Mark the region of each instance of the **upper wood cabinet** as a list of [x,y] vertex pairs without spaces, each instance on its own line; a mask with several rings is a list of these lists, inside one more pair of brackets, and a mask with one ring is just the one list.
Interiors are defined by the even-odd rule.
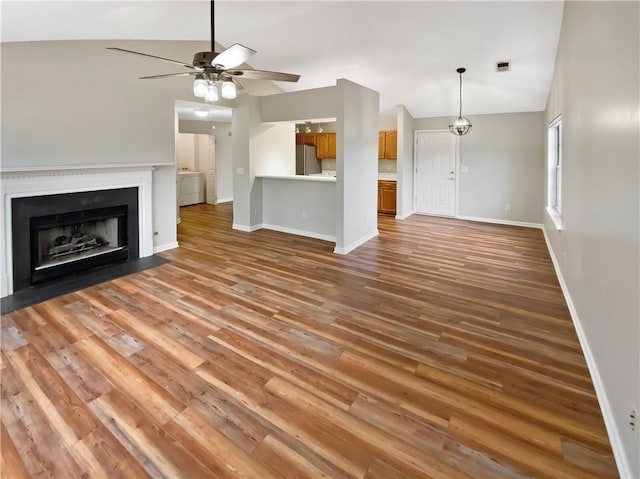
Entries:
[[397,131],[379,131],[379,148],[378,155],[379,159],[397,159]]
[[326,133],[317,133],[316,135],[317,157],[321,159],[336,159],[336,133],[332,132],[328,132]]
[[296,145],[302,145],[317,146],[316,139],[317,134],[315,133],[297,133],[296,136]]
[[386,136],[385,131],[380,131],[379,134],[379,138],[378,140],[379,144],[378,155],[379,159],[383,159],[385,156],[386,140]]

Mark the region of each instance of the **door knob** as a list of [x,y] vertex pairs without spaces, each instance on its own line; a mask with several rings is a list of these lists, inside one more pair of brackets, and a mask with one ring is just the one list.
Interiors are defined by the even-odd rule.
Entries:
[[453,176],[448,178],[451,180],[454,180],[454,177]]

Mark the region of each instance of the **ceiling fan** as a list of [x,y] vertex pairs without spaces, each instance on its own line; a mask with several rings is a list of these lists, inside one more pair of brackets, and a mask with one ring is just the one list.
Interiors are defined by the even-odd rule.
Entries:
[[229,99],[236,98],[236,88],[243,88],[235,79],[264,80],[298,82],[300,75],[278,72],[250,69],[237,69],[236,67],[244,63],[256,53],[256,51],[240,44],[235,44],[221,52],[215,52],[214,0],[210,1],[211,51],[205,52],[199,52],[194,55],[192,64],[148,54],[115,47],[107,47],[107,49],[148,57],[180,65],[189,69],[190,71],[141,77],[139,79],[157,79],[181,76],[195,76],[193,87],[194,96],[203,98],[207,101],[215,101],[219,100],[217,84],[220,83],[220,91],[222,96]]

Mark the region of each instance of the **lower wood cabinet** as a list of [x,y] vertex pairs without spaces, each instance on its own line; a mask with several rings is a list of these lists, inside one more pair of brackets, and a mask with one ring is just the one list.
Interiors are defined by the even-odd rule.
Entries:
[[396,214],[396,194],[397,190],[395,181],[379,180],[378,183],[378,212],[386,214]]

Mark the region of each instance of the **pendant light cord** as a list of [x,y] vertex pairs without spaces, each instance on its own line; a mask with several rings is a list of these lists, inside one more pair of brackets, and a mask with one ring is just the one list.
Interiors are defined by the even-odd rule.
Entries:
[[459,92],[460,92],[459,96],[460,100],[459,117],[461,117],[462,105],[462,73],[459,73],[459,79],[460,77],[459,83],[460,81]]

